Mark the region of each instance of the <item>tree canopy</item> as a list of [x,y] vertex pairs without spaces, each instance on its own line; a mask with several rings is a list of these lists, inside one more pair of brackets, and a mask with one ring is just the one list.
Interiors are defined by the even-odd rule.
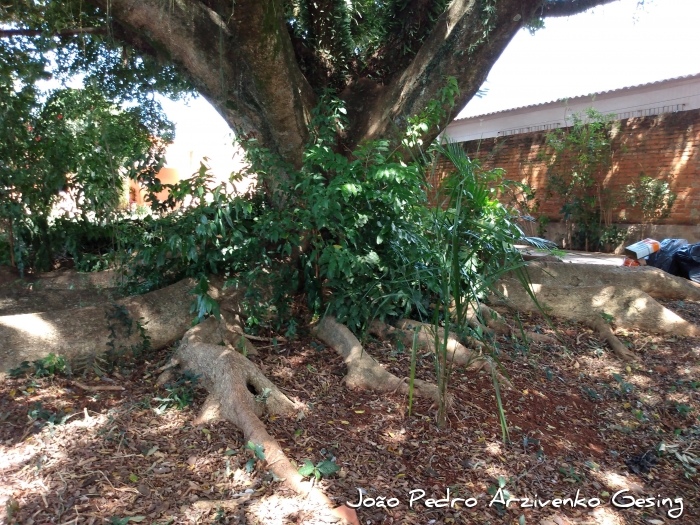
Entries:
[[[455,107],[460,110],[477,91],[496,60],[519,28],[540,28],[545,17],[571,15],[613,0],[386,0],[272,0],[206,1],[118,0],[14,2],[0,6],[2,72],[16,67],[18,56],[35,57],[33,51],[52,50],[57,72],[81,73],[116,99],[132,98],[145,105],[154,91],[176,94],[194,88],[215,106],[239,137],[252,137],[293,165],[300,167],[312,111],[324,91],[331,90],[346,103],[348,126],[339,133],[337,148],[348,155],[362,140],[399,137],[408,121],[436,97],[447,76],[456,78],[461,91]],[[425,135],[431,141],[451,117],[447,116]],[[29,61],[35,75],[44,74],[34,59]]]

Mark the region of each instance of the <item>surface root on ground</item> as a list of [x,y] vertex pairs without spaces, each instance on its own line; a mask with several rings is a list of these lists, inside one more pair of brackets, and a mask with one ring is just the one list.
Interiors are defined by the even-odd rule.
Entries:
[[[313,335],[334,349],[343,359],[348,371],[344,381],[349,388],[369,390],[377,392],[398,392],[406,394],[409,392],[408,378],[399,378],[385,369],[364,349],[359,341],[349,329],[330,316],[325,316],[312,330]],[[435,385],[419,379],[414,379],[414,394],[420,396],[429,398],[436,402],[439,402],[439,392]]]
[[267,431],[260,417],[266,414],[288,417],[293,416],[303,409],[303,405],[294,402],[278,389],[255,364],[229,344],[220,345],[222,331],[228,331],[225,322],[219,323],[212,317],[186,332],[174,356],[182,368],[191,371],[200,376],[200,381],[209,393],[196,423],[201,424],[214,419],[223,418],[237,426],[244,435],[244,441],[263,446],[266,464],[269,470],[296,492],[305,496],[332,512],[333,504],[321,491],[303,478],[289,460],[278,443]]

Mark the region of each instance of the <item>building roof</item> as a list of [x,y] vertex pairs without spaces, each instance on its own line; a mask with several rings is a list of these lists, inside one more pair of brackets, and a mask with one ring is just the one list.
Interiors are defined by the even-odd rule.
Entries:
[[511,111],[542,106],[559,102],[563,100],[574,101],[580,99],[606,94],[609,94],[656,85],[682,80],[686,80],[696,78],[700,79],[700,73],[682,76],[645,83],[614,89],[601,91],[584,95],[579,95],[572,97],[562,97],[556,100],[521,106],[465,117],[455,119],[453,122],[470,119],[494,115]]

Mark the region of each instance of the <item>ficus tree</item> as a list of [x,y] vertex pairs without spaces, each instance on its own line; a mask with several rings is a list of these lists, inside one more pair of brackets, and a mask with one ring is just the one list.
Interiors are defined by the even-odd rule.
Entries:
[[[457,196],[431,221],[426,213],[423,171],[434,157],[425,151],[453,115],[475,95],[493,64],[520,28],[539,28],[547,17],[572,15],[612,0],[386,0],[205,0],[74,0],[30,2],[11,1],[0,6],[2,55],[41,57],[33,71],[37,77],[49,71],[56,77],[82,73],[84,85],[96,89],[114,104],[135,100],[144,115],[154,108],[154,91],[176,96],[193,89],[213,104],[249,150],[252,166],[264,184],[252,200],[230,199],[222,191],[207,193],[205,169],[191,185],[194,204],[152,222],[132,261],[140,257],[142,283],[173,277],[182,281],[144,295],[122,300],[119,307],[143,324],[150,346],[161,347],[183,337],[172,362],[201,375],[210,396],[205,406],[237,425],[277,475],[300,492],[310,490],[258,417],[262,414],[296,415],[299,409],[235,348],[246,347],[242,322],[251,304],[271,299],[269,288],[253,298],[239,276],[247,274],[267,283],[276,274],[290,292],[305,292],[319,318],[312,333],[341,355],[347,367],[346,385],[385,392],[407,392],[410,386],[374,361],[350,330],[327,313],[332,309],[340,321],[408,340],[415,348],[439,337],[443,379],[449,377],[449,360],[470,366],[478,357],[439,322],[455,305],[465,342],[475,334],[513,333],[496,314],[478,303],[507,269],[518,232],[507,209],[491,198],[480,169],[455,148],[446,150],[461,170],[450,192]],[[111,342],[100,311],[85,308],[73,313],[69,328],[50,312],[41,316],[54,330],[49,334],[31,334],[8,323],[0,324],[0,371],[17,358],[12,352],[33,357],[51,351],[57,355],[93,352]],[[560,309],[588,322],[623,347],[586,301],[564,302]],[[406,315],[415,306],[436,322],[393,326],[369,323],[380,306],[387,317]],[[447,413],[448,388],[415,379],[410,390],[438,401]],[[509,282],[508,297],[529,309],[534,293],[519,295]],[[191,289],[200,295],[197,306],[202,322],[192,328]],[[14,59],[0,63],[10,79],[22,76]],[[226,289],[218,275],[232,269],[239,273]],[[581,294],[568,291],[546,295],[576,301]],[[467,286],[474,300],[464,305],[459,297]]]

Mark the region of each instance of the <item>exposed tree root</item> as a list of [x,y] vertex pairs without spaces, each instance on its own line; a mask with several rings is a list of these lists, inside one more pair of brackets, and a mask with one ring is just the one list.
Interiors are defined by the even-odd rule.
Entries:
[[[139,296],[128,297],[115,302],[121,313],[117,312],[113,305],[96,306],[13,315],[0,315],[0,375],[24,361],[32,361],[40,359],[51,353],[63,356],[70,360],[106,352],[109,348],[108,343],[113,343],[116,348],[138,346],[144,342],[135,325],[136,320],[143,326],[152,348],[161,348],[179,339],[191,325],[192,317],[190,310],[194,298],[191,292],[196,283],[189,278],[167,287]],[[243,292],[229,289],[224,292],[212,285],[208,293],[216,299],[238,297]],[[241,335],[228,333],[225,337],[235,346]],[[127,337],[126,325],[131,322],[131,334]],[[115,338],[109,328],[110,322],[115,329]],[[114,316],[110,321],[108,315]]]
[[672,275],[657,268],[651,267],[627,267],[617,266],[546,262],[537,262],[529,263],[527,269],[532,283],[569,287],[610,286],[617,286],[629,288],[637,288],[655,298],[700,301],[700,285],[686,279]]
[[624,361],[633,361],[637,359],[637,356],[626,347],[615,335],[610,325],[602,318],[597,318],[593,317],[587,324],[600,335],[603,340],[607,342],[615,355]]
[[290,462],[275,439],[268,434],[260,418],[264,413],[283,416],[296,415],[302,407],[291,400],[266,378],[257,366],[229,345],[222,346],[210,343],[220,338],[221,329],[226,329],[224,322],[220,324],[211,318],[203,323],[188,330],[174,356],[183,368],[198,374],[209,394],[197,422],[202,423],[212,419],[223,418],[233,423],[243,432],[245,441],[263,446],[266,464],[270,471],[283,480],[292,489],[331,511],[333,504],[324,494],[301,476]]
[[[340,354],[348,368],[348,372],[344,380],[347,386],[351,388],[370,390],[377,392],[400,392],[405,394],[409,392],[408,379],[397,377],[383,368],[363,349],[361,344],[348,328],[337,322],[332,316],[327,316],[313,328],[313,334]],[[437,387],[433,384],[415,378],[414,383],[414,394],[420,396],[429,398],[436,402],[440,401]]]
[[10,285],[14,283],[26,286],[31,285],[36,288],[56,290],[102,290],[116,287],[119,277],[114,270],[84,273],[68,269],[63,269],[50,272],[30,275],[21,280],[18,269],[7,266],[0,266],[0,285]]
[[[426,351],[435,351],[435,343],[434,326],[425,323],[405,319],[397,322],[395,327],[375,319],[370,326],[370,334],[385,339],[399,339],[407,349],[412,347],[415,329],[418,328],[418,334],[416,340],[419,350]],[[490,370],[490,363],[480,355],[480,350],[483,345],[477,341],[469,341],[478,350],[471,350],[461,343],[456,334],[449,332],[447,342],[447,353],[453,363],[466,366],[477,371],[483,368]],[[438,332],[438,337],[441,342],[444,338],[444,329],[440,328]]]
[[[374,319],[370,327],[371,334],[384,339],[399,339],[406,348],[412,348],[415,328],[419,328],[415,342],[420,350],[434,352],[435,348],[435,342],[434,327],[429,324],[405,319],[397,322],[395,327]],[[461,343],[458,336],[454,332],[449,332],[447,340],[447,351],[448,357],[454,364],[466,366],[470,370],[477,371],[484,370],[492,374],[494,369],[490,361],[481,354],[483,345],[478,341],[470,339],[470,344],[479,350],[471,350]],[[512,387],[510,380],[496,371],[500,381],[508,386]],[[443,342],[445,333],[443,328],[438,329],[438,339]]]
[[[468,313],[468,323],[474,328],[478,327],[487,332],[514,337],[521,339],[523,338],[523,333],[519,330],[510,326],[502,316],[493,309],[482,303],[479,306],[479,311],[478,315],[474,308],[470,306]],[[549,344],[558,344],[557,340],[549,336],[525,330],[524,335],[527,341]],[[486,326],[483,325],[480,319],[486,320]]]
[[[700,329],[659,304],[652,296],[638,289],[621,286],[555,286],[536,283],[532,285],[535,296],[542,307],[554,316],[563,317],[583,322],[598,332],[611,346],[613,350],[621,359],[630,360],[634,355],[616,338],[601,314],[612,317],[614,324],[621,328],[664,333],[685,336],[700,336]],[[519,281],[509,279],[499,282],[500,291],[507,300],[508,304],[521,311],[538,312],[539,310]]]

